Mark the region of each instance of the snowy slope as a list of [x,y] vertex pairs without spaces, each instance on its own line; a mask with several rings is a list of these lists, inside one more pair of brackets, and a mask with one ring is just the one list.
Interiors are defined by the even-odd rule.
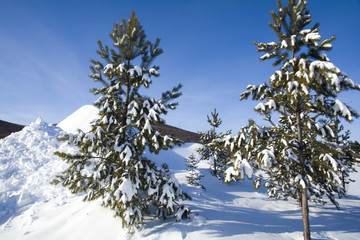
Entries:
[[[55,139],[63,131],[58,127],[49,125],[39,120],[19,132],[0,140],[0,239],[62,239],[110,239],[164,239],[168,240],[189,239],[302,239],[302,225],[300,209],[294,201],[282,201],[268,200],[264,191],[255,192],[250,181],[225,185],[209,173],[207,162],[200,162],[199,169],[204,176],[200,183],[206,187],[206,190],[186,185],[186,171],[184,158],[194,152],[198,144],[187,144],[170,151],[163,152],[157,155],[147,154],[158,164],[167,163],[187,193],[194,199],[185,203],[192,209],[191,219],[175,223],[172,218],[165,221],[158,220],[154,221],[147,220],[144,226],[133,235],[129,235],[126,230],[122,229],[120,219],[114,218],[111,210],[101,207],[98,202],[82,202],[82,195],[71,195],[63,186],[54,186],[49,184],[52,178],[65,167],[64,163],[52,154],[55,150],[70,151],[76,151],[66,144],[60,143]],[[360,239],[360,192],[358,182],[351,184],[349,190],[350,198],[339,200],[343,210],[338,211],[330,205],[310,207],[311,230],[313,239]],[[360,181],[360,173],[355,173],[352,177]],[[82,116],[75,116],[84,113],[80,111],[73,115],[77,120]],[[82,124],[80,120],[72,123]]]
[[95,106],[91,105],[84,105],[66,118],[57,125],[59,127],[63,130],[70,133],[76,133],[77,128],[83,130],[81,131],[87,132],[91,130],[90,127],[90,123],[94,120],[98,118],[98,110]]

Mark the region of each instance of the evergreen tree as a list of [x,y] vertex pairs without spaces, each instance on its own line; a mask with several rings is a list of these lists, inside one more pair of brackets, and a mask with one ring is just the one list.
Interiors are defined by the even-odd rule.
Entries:
[[196,149],[200,156],[200,160],[210,160],[211,167],[214,175],[222,179],[224,171],[226,170],[227,162],[229,158],[228,154],[219,142],[218,140],[221,139],[230,134],[230,130],[226,133],[217,133],[216,130],[221,124],[223,122],[214,108],[214,112],[211,112],[212,119],[207,115],[207,121],[212,127],[210,130],[200,133],[200,139],[203,144],[203,147]]
[[[261,101],[254,109],[264,116],[269,123],[268,127],[259,127],[252,121],[235,137],[225,139],[225,145],[229,148],[237,149],[238,156],[227,173],[227,180],[231,180],[233,176],[241,176],[241,172],[248,171],[250,177],[253,168],[265,171],[267,175],[265,186],[268,190],[268,196],[274,198],[293,198],[298,200],[302,208],[304,235],[304,239],[310,239],[310,230],[308,200],[323,203],[327,203],[325,196],[339,209],[336,197],[340,198],[346,196],[345,186],[349,173],[353,169],[354,161],[353,154],[347,151],[349,144],[349,132],[344,132],[340,119],[350,122],[359,115],[355,110],[338,99],[338,93],[351,89],[360,90],[360,85],[356,84],[341,71],[330,61],[325,52],[332,49],[332,42],[336,37],[323,40],[319,33],[319,24],[315,24],[312,28],[307,28],[311,21],[311,17],[305,0],[288,0],[288,6],[282,6],[281,0],[277,0],[277,13],[271,11],[272,23],[268,23],[278,38],[277,42],[264,43],[254,42],[258,52],[265,53],[259,60],[274,59],[273,65],[281,68],[270,77],[270,82],[257,86],[249,85],[240,100],[247,99],[250,95],[255,100]],[[259,178],[255,182],[256,187],[262,185]],[[279,116],[277,121],[272,120],[273,115]]]
[[198,162],[194,154],[191,154],[187,159],[186,157],[187,167],[188,175],[186,176],[187,182],[191,185],[196,186],[200,186],[203,188],[204,188],[199,182],[199,181],[202,177],[202,176],[197,169],[196,163],[197,164]]
[[53,183],[61,183],[69,188],[72,193],[86,192],[85,199],[89,201],[102,198],[102,204],[114,210],[116,216],[121,217],[126,227],[129,227],[132,231],[142,223],[144,214],[148,212],[149,206],[156,206],[158,218],[176,214],[179,199],[189,197],[180,188],[178,183],[165,166],[160,169],[150,160],[144,157],[143,154],[146,148],[151,152],[157,153],[161,150],[166,150],[180,144],[179,140],[161,134],[152,128],[152,124],[163,124],[164,120],[159,115],[167,113],[168,109],[175,109],[177,103],[171,101],[181,95],[181,84],[170,91],[165,92],[159,100],[142,95],[139,91],[142,87],[149,88],[153,78],[159,76],[159,66],[151,66],[154,59],[163,52],[159,45],[159,38],[153,43],[147,40],[145,33],[133,11],[129,20],[123,19],[121,23],[116,23],[110,36],[114,43],[112,49],[98,41],[99,49],[97,53],[101,57],[101,61],[90,59],[92,74],[88,75],[96,82],[100,82],[102,87],[90,90],[96,95],[101,95],[94,104],[99,110],[99,119],[93,122],[90,131],[86,133],[79,131],[77,135],[65,135],[62,140],[71,142],[80,149],[75,154],[59,152],[55,153],[70,164],[67,169],[55,179]]

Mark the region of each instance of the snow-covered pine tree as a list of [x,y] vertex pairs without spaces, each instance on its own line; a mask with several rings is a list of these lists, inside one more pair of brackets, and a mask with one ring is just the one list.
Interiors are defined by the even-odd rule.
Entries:
[[198,162],[198,161],[193,153],[187,158],[185,160],[187,164],[186,166],[187,166],[188,175],[186,177],[188,184],[195,186],[200,186],[203,188],[204,188],[199,182],[199,180],[203,177],[199,172],[196,165]]
[[[278,38],[277,42],[264,43],[254,42],[257,47],[257,51],[265,53],[259,60],[274,59],[273,65],[281,68],[270,77],[270,82],[257,86],[249,85],[240,100],[247,99],[250,95],[255,100],[261,101],[254,109],[264,116],[271,125],[261,128],[253,124],[243,128],[237,137],[226,139],[227,147],[240,148],[238,160],[234,162],[230,173],[235,176],[237,170],[247,169],[246,164],[259,167],[267,173],[267,181],[264,186],[268,189],[268,196],[274,198],[293,198],[298,200],[301,206],[303,218],[304,239],[310,239],[310,232],[308,200],[312,200],[316,202],[326,203],[326,197],[339,209],[336,197],[340,198],[346,196],[344,185],[353,167],[354,161],[353,155],[346,151],[349,144],[348,133],[343,130],[340,119],[350,122],[358,116],[357,112],[338,98],[339,93],[351,89],[360,90],[360,85],[356,84],[343,72],[330,61],[325,52],[332,49],[332,42],[336,37],[323,40],[319,33],[319,24],[315,24],[312,28],[307,28],[311,21],[306,0],[288,0],[288,6],[282,6],[281,0],[277,0],[277,13],[271,11],[272,23],[268,23]],[[279,116],[278,121],[272,119],[273,115]],[[254,181],[259,188],[260,179]]]
[[133,230],[142,223],[144,215],[152,205],[156,207],[158,216],[175,215],[178,208],[178,200],[189,196],[181,190],[177,181],[168,171],[167,167],[157,168],[153,162],[143,156],[145,148],[151,152],[157,153],[161,150],[166,150],[181,142],[171,137],[162,135],[152,128],[152,124],[163,124],[164,120],[159,115],[167,113],[168,109],[175,109],[177,103],[171,101],[181,95],[180,84],[171,91],[164,92],[159,100],[142,95],[139,91],[142,87],[148,88],[152,82],[151,78],[158,77],[159,66],[151,66],[154,59],[162,53],[158,39],[153,43],[147,40],[145,33],[133,11],[129,20],[123,19],[121,23],[116,23],[110,36],[114,43],[112,48],[105,46],[98,40],[99,49],[97,53],[101,56],[101,61],[90,59],[92,64],[90,68],[93,73],[88,76],[96,82],[100,82],[104,86],[90,90],[96,95],[101,95],[94,104],[99,110],[99,119],[92,123],[90,131],[86,133],[79,131],[77,135],[66,135],[62,140],[72,142],[80,150],[75,154],[57,152],[56,154],[69,163],[69,167],[58,176],[53,183],[61,183],[66,186],[74,193],[86,192],[85,200],[89,201],[101,198],[104,206],[111,208],[115,211],[115,215],[121,217],[126,226]]
[[218,139],[221,139],[230,134],[230,131],[223,133],[217,133],[216,130],[221,124],[223,122],[214,108],[214,112],[211,112],[211,118],[207,115],[207,120],[212,128],[208,131],[200,132],[200,139],[203,145],[203,146],[195,150],[199,153],[200,160],[209,160],[211,165],[212,170],[214,175],[222,179],[223,179],[223,174],[226,169],[228,160],[229,158],[228,154],[221,144],[219,144]]
[[[259,152],[264,153],[264,156],[271,156],[271,152],[266,152],[266,150],[263,151],[266,145],[269,135],[266,127],[261,127],[257,126],[255,122],[251,119],[249,119],[249,123],[247,126],[243,126],[237,135],[233,136],[229,135],[225,135],[222,139],[217,141],[229,154],[231,157],[228,163],[228,167],[224,173],[224,182],[228,182],[240,180],[244,180],[245,176],[251,180],[253,176],[253,173],[259,170],[260,166],[254,158],[255,157],[255,153]],[[262,162],[265,166],[265,167],[269,165],[269,157]],[[255,188],[259,187],[257,182]]]

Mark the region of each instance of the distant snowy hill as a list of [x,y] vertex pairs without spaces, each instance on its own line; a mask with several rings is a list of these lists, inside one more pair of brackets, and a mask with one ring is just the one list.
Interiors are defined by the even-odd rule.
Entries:
[[73,113],[67,117],[57,125],[59,127],[65,131],[69,133],[76,133],[77,128],[83,130],[81,131],[87,132],[91,130],[90,125],[91,122],[99,118],[98,111],[98,110],[95,106],[91,105],[84,105]]
[[[70,116],[56,126],[47,124],[40,119],[20,131],[0,140],[0,240],[27,239],[56,239],[60,240],[99,239],[147,239],[151,240],[210,239],[302,239],[302,225],[300,208],[296,202],[269,200],[263,190],[255,191],[251,182],[247,181],[225,185],[209,173],[207,162],[198,163],[198,168],[204,176],[200,183],[205,186],[206,191],[186,184],[186,167],[184,159],[194,152],[201,145],[194,143],[189,143],[169,151],[164,151],[157,155],[146,154],[158,164],[167,163],[184,189],[194,200],[185,202],[192,210],[191,220],[176,222],[172,219],[151,221],[147,220],[144,226],[131,236],[122,228],[120,218],[113,218],[113,212],[100,206],[98,201],[83,203],[81,195],[74,195],[61,186],[54,186],[49,184],[56,174],[63,170],[67,165],[52,153],[57,150],[71,152],[77,150],[68,145],[57,141],[57,137],[63,133],[63,128],[72,133],[77,128],[88,129],[89,123],[97,114],[91,114],[91,107],[82,108]],[[310,220],[313,239],[360,239],[360,173],[354,173],[352,177],[358,181],[349,186],[349,198],[339,200],[342,210],[338,211],[331,205],[320,206],[310,205]]]
[[[71,133],[76,133],[76,129],[80,129],[86,132],[90,130],[90,123],[99,117],[98,110],[95,106],[91,105],[85,105],[77,110],[62,121],[57,125],[59,127],[65,131]],[[183,140],[185,142],[200,142],[200,138],[199,134],[171,126],[165,124],[163,125],[156,125],[151,127],[165,135],[172,135],[178,138]]]

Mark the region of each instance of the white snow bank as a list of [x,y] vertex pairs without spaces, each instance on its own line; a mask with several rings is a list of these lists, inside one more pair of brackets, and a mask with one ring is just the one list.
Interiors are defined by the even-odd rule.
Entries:
[[127,231],[122,228],[121,218],[113,218],[114,214],[112,210],[105,208],[100,205],[100,201],[86,202],[82,201],[83,197],[74,195],[64,204],[56,204],[53,200],[45,203],[37,204],[33,204],[29,209],[18,216],[12,219],[8,222],[0,226],[0,239],[5,240],[49,240],[81,240],[85,239],[92,240],[98,239],[113,240],[125,239]]
[[[69,147],[58,142],[57,138],[62,131],[60,128],[46,123],[39,118],[36,122],[32,123],[21,131],[14,133],[0,141],[0,224],[4,223],[9,217],[19,214],[24,211],[36,202],[44,202],[54,200],[57,202],[62,201],[67,195],[63,188],[57,188],[48,183],[65,167],[65,163],[61,160],[53,155],[53,151],[64,149]],[[71,152],[71,148],[66,150]]]
[[98,112],[98,108],[92,105],[84,105],[66,118],[57,125],[59,127],[63,130],[69,133],[76,133],[77,128],[83,130],[81,131],[87,132],[91,130],[90,123],[94,120],[99,118]]

